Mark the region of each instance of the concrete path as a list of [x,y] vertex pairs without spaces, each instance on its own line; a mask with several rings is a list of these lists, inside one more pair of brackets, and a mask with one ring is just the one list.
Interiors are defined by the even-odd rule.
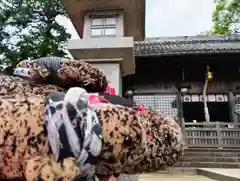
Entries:
[[173,175],[169,174],[142,174],[138,176],[140,177],[139,178],[138,181],[214,181],[214,180],[203,176],[197,175],[185,175],[171,174]]

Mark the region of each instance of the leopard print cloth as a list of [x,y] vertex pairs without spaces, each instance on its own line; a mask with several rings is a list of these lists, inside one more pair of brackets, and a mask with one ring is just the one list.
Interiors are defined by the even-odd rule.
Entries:
[[123,169],[128,166],[140,163],[144,156],[144,150],[146,142],[146,135],[142,125],[139,121],[135,110],[123,106],[104,103],[97,103],[92,105],[98,116],[101,122],[104,142],[102,150],[96,168],[96,173],[99,175],[111,175],[118,174],[122,173]]
[[39,180],[56,180],[57,178],[61,178],[66,181],[74,179],[78,175],[82,173],[76,164],[75,159],[71,158],[67,158],[61,162],[56,162],[50,153],[50,151],[48,144],[48,140],[46,136],[46,132],[43,119],[44,104],[45,100],[40,96],[24,96],[12,95],[10,96],[1,96],[0,105],[0,125],[1,129],[0,134],[0,157],[1,161],[0,168],[0,176],[7,179],[18,178],[25,178],[29,181]]
[[170,117],[165,115],[161,112],[150,109],[145,109],[145,111],[139,113],[139,119],[142,124],[147,135],[152,137],[152,139],[148,141],[146,147],[144,157],[139,164],[132,165],[131,167],[125,167],[122,172],[131,174],[136,173],[151,172],[155,172],[161,169],[165,169],[170,166],[172,166],[178,162],[180,157],[183,155],[185,146],[183,135],[179,126],[175,120]]
[[76,86],[80,87],[84,87],[88,92],[103,92],[106,90],[108,83],[106,77],[99,69],[95,68],[90,64],[79,60],[70,60],[57,57],[44,57],[34,60],[24,60],[17,65],[17,67],[28,68],[31,80],[41,83],[48,83],[61,86],[60,87],[68,88]]
[[0,75],[0,96],[3,95],[10,95],[15,94],[20,96],[21,95],[38,95],[47,96],[49,93],[57,91],[64,91],[64,89],[59,87],[55,85],[45,84],[38,84],[31,82],[28,81],[15,76]]
[[[25,177],[29,181],[40,179],[47,181],[54,180],[61,178],[64,181],[69,181],[77,176],[83,174],[77,165],[75,158],[69,157],[57,163],[49,148],[47,134],[44,124],[44,104],[46,95],[51,91],[62,90],[56,86],[48,85],[43,86],[50,86],[49,90],[37,85],[31,85],[23,80],[16,77],[8,77],[4,76],[4,81],[1,82],[0,93],[1,102],[0,107],[0,120],[1,118],[0,127],[2,128],[0,132],[0,155],[2,161],[0,165],[0,177],[7,178]],[[180,128],[172,118],[163,115],[153,110],[147,110],[141,114],[137,115],[135,110],[118,105],[105,104],[104,103],[92,105],[99,118],[102,129],[103,147],[96,166],[96,173],[101,180],[106,176],[113,175],[123,172],[129,174],[157,170],[175,164],[183,152],[184,144]],[[146,132],[153,137],[152,142],[146,142]]]
[[[10,96],[1,96],[0,110],[1,108],[0,117],[1,120],[0,125],[1,129],[0,134],[0,155],[2,161],[0,167],[0,176],[4,178],[21,178],[25,177],[27,181],[40,180],[50,181],[59,179],[60,177],[63,181],[67,180],[69,181],[81,174],[83,174],[82,171],[74,160],[77,160],[72,157],[67,158],[60,162],[57,162],[50,149],[48,143],[48,139],[44,124],[44,107],[45,97],[41,96],[31,95],[25,96],[14,95]],[[113,106],[102,109],[98,108],[97,112],[102,129],[103,144],[101,153],[96,166],[96,174],[100,177],[103,175],[112,175],[112,173],[121,173],[121,163],[130,163],[135,161],[134,153],[138,153],[142,146],[142,141],[146,138],[142,136],[143,129],[132,109],[119,106]],[[108,172],[98,172],[102,169]],[[136,160],[136,162],[140,162],[140,159]]]

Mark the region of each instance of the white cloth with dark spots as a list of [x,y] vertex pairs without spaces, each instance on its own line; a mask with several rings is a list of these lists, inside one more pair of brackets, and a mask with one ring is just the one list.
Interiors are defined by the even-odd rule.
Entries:
[[47,98],[45,110],[45,122],[48,133],[48,137],[53,153],[58,161],[67,157],[75,157],[78,165],[83,172],[82,178],[83,176],[86,181],[95,180],[98,178],[94,179],[95,175],[95,166],[97,162],[97,159],[100,154],[102,147],[102,143],[101,126],[98,118],[96,114],[92,109],[90,104],[89,104],[87,92],[83,89],[79,88],[70,88],[66,94],[58,92],[50,93]]

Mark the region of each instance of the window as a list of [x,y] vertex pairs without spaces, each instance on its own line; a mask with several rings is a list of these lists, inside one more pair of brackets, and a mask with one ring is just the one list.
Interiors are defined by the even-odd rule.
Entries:
[[177,118],[178,114],[178,109],[177,105],[173,105],[176,104],[176,99],[177,99],[176,95],[172,94],[156,94],[154,95],[136,95],[133,97],[134,101],[138,104],[143,105],[148,108],[152,108],[165,113],[168,115],[174,117],[172,118]]
[[117,17],[115,16],[93,16],[91,19],[91,36],[116,36],[117,32]]

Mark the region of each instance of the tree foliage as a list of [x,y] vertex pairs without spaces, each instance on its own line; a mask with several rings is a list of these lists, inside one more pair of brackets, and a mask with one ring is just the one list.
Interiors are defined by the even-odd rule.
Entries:
[[32,58],[36,58],[44,56],[59,56],[61,57],[66,56],[66,52],[63,47],[63,46],[70,37],[65,28],[56,21],[56,16],[67,16],[63,6],[61,5],[59,0],[0,0],[0,58],[6,63],[13,67],[20,61],[24,59]]
[[208,33],[211,34],[219,34],[228,35],[239,32],[240,24],[240,0],[215,0],[216,5],[215,10],[214,9],[212,20],[213,18],[213,29]]

